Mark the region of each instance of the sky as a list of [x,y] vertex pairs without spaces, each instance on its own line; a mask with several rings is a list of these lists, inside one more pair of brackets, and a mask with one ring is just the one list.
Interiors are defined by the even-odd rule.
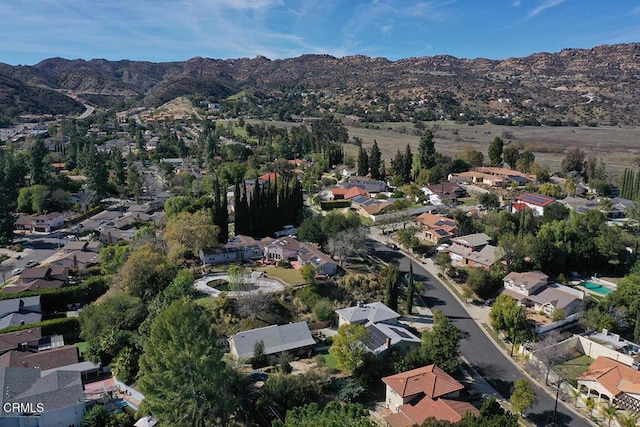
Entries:
[[337,57],[359,54],[396,60],[404,58],[445,54],[461,58],[478,58],[501,59],[526,56],[538,52],[557,52],[565,48],[590,48],[598,45],[640,42],[640,0],[267,0],[0,0],[0,63],[32,65],[46,58],[136,60],[157,62],[182,61],[198,56],[220,59],[264,56],[271,59],[291,58],[306,54],[328,54]]

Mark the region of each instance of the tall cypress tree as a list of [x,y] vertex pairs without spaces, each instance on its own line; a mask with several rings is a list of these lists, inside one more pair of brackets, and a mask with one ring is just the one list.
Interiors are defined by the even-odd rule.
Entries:
[[369,166],[372,178],[378,180],[382,178],[381,169],[381,153],[376,140],[374,140],[374,143],[370,151],[369,160]]
[[409,144],[407,144],[405,152],[403,158],[402,177],[404,182],[410,182],[412,177],[412,173],[413,155]]
[[414,263],[410,262],[410,266],[409,273],[407,289],[406,294],[405,309],[408,315],[412,313],[413,303],[413,298],[415,291],[415,286],[413,268],[413,264]]
[[369,172],[369,157],[367,151],[362,147],[360,147],[357,160],[357,176],[366,176]]

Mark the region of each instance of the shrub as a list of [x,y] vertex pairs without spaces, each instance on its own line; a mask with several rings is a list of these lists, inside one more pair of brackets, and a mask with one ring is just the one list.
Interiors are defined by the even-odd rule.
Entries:
[[333,319],[334,313],[332,303],[328,299],[324,298],[316,302],[313,307],[313,311],[314,319],[319,322],[326,321]]

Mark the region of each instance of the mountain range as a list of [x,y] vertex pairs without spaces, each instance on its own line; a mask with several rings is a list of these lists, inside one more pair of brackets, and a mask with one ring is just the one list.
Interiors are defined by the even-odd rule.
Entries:
[[158,63],[129,61],[47,59],[33,66],[13,66],[0,63],[0,110],[4,116],[13,118],[21,114],[73,114],[83,110],[82,102],[101,108],[121,109],[136,106],[156,107],[179,96],[192,96],[218,102],[241,91],[248,91],[276,98],[292,91],[321,92],[329,106],[350,104],[364,108],[383,98],[388,103],[420,103],[438,111],[445,111],[448,105],[484,117],[529,117],[575,123],[637,125],[640,121],[640,43],[599,46],[591,49],[566,49],[556,53],[537,53],[526,57],[501,60],[462,59],[444,55],[404,59],[396,61],[359,55],[337,58],[327,55],[305,55],[292,59],[272,60],[263,57],[221,60],[197,57],[181,62]]

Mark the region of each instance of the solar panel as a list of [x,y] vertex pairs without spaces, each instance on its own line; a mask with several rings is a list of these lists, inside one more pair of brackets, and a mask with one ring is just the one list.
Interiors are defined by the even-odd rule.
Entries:
[[364,196],[360,195],[357,196],[351,199],[354,202],[360,204],[368,200],[368,198]]
[[299,251],[299,254],[304,255],[310,252],[308,248],[304,247],[301,247]]
[[408,339],[412,338],[406,331],[399,328],[391,328],[393,331],[397,333],[400,337]]
[[444,236],[449,234],[448,232],[442,229],[436,229],[435,232],[441,236]]
[[369,341],[365,344],[372,350],[377,348],[385,344],[388,337],[374,325],[371,325],[367,328],[371,333]]

